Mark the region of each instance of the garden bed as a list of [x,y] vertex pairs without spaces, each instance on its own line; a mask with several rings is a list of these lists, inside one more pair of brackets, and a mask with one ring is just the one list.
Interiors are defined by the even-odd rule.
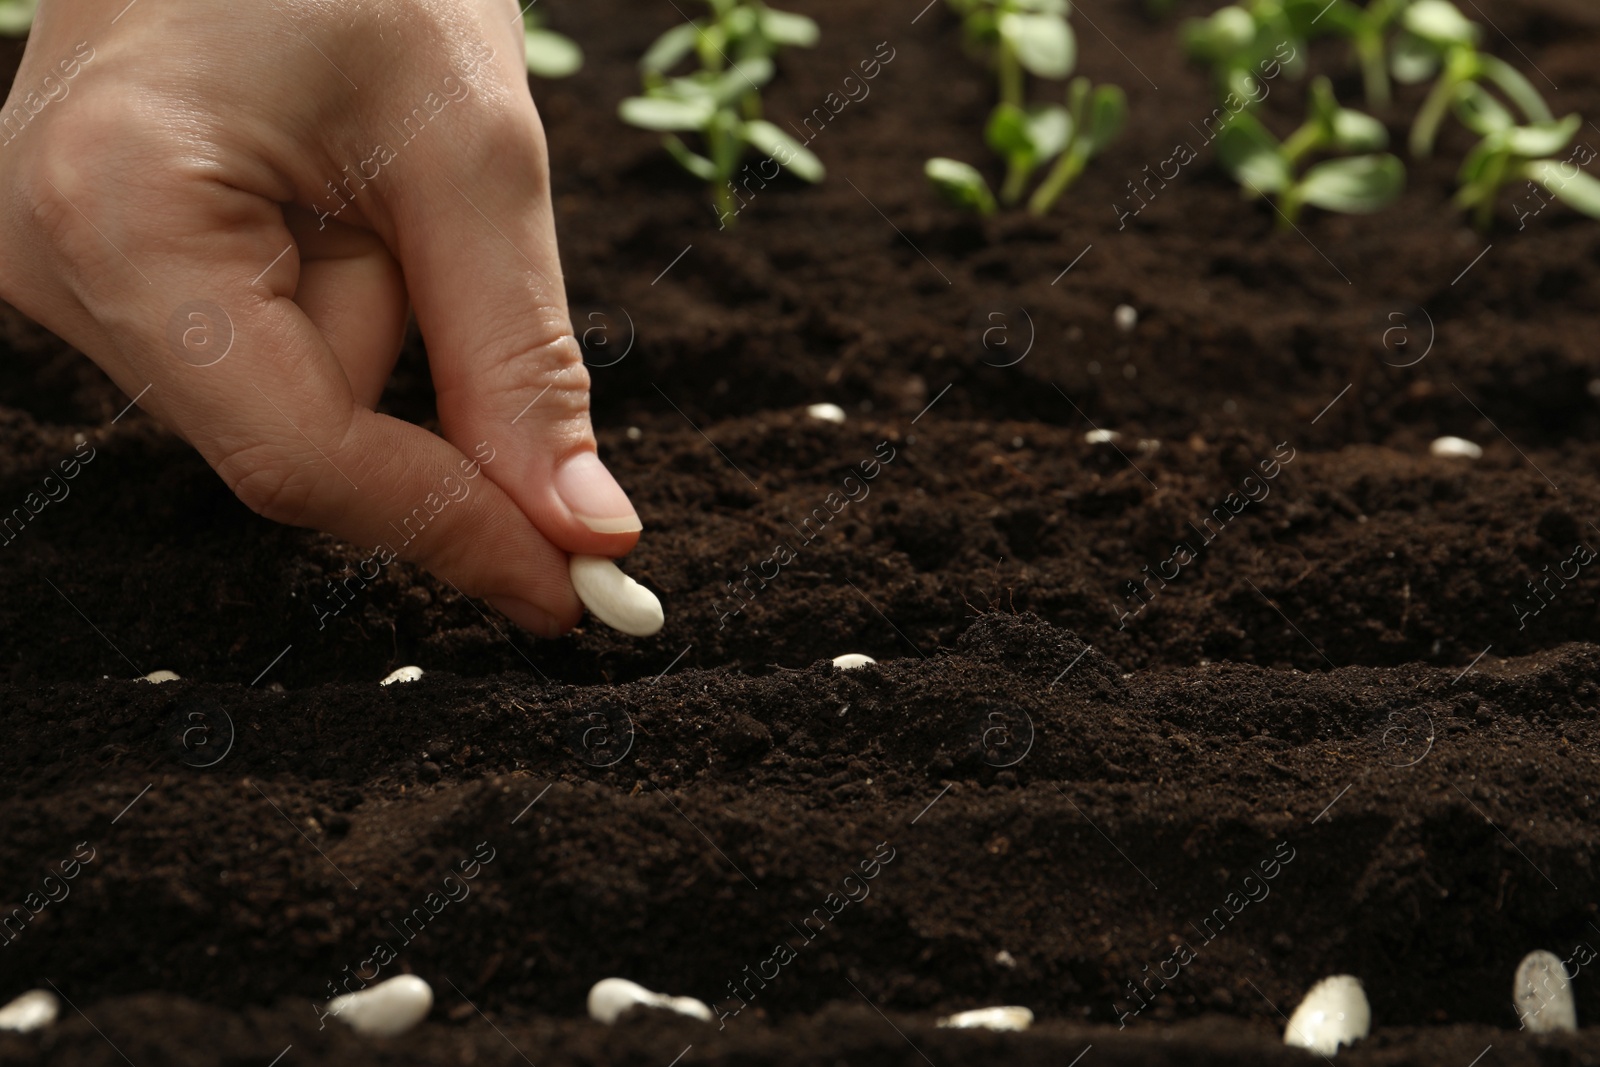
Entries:
[[[88,361],[10,311],[0,311],[0,506],[20,501],[85,438],[94,459],[0,554],[0,901],[9,911],[86,842],[95,858],[0,954],[0,1000],[52,981],[73,1004],[45,1035],[0,1036],[1,1063],[274,1063],[457,1063],[936,1063],[1107,1063],[1315,1062],[1281,1045],[1282,1018],[1317,979],[1344,971],[1366,982],[1375,1031],[1340,1062],[1482,1063],[1600,1063],[1596,1031],[1539,1039],[1516,1031],[1510,976],[1524,952],[1599,944],[1600,629],[1588,570],[1531,616],[1528,585],[1600,535],[1600,423],[1593,315],[1600,302],[1600,224],[1555,208],[1480,236],[1446,205],[1469,136],[1453,128],[1392,210],[1372,218],[1307,213],[1297,234],[1242,199],[1205,150],[1131,217],[1129,195],[1212,110],[1206,74],[1185,64],[1174,26],[1123,0],[1076,5],[1084,73],[1126,88],[1131,122],[1047,219],[970,219],[938,203],[921,172],[929,155],[977,157],[993,88],[942,5],[794,1],[824,29],[816,49],[785,57],[764,99],[774,123],[827,111],[810,145],[830,172],[818,187],[779,178],[720,231],[703,187],[674,168],[651,136],[616,124],[615,102],[638,88],[634,60],[678,15],[601,1],[551,6],[550,24],[584,44],[584,71],[536,90],[550,140],[563,262],[575,319],[613,331],[592,375],[601,452],[633,497],[647,529],[626,570],[662,594],[666,628],[636,641],[591,624],[559,642],[534,642],[414,567],[393,565],[328,619],[329,590],[366,551],[251,516],[196,456],[138,412]],[[1600,116],[1600,14],[1578,0],[1480,0],[1494,50],[1538,79],[1556,111]],[[384,941],[435,989],[433,1015],[405,1039],[370,1042],[319,1018],[314,1004]],[[609,1030],[582,1017],[588,986],[612,974],[714,1003],[724,1022],[631,1018]],[[893,851],[863,899],[838,909],[762,989],[751,974],[881,846]],[[937,1014],[1003,1002],[1031,1007],[1040,1021],[1025,1035],[935,1029]],[[399,923],[485,842],[493,854],[470,889],[410,938]],[[413,340],[384,404],[398,416],[433,419],[425,359]],[[1186,940],[1196,957],[1140,1011],[1128,995]],[[889,456],[866,496],[833,513],[823,503],[864,459]],[[824,101],[863,60],[891,54],[865,96],[829,113]],[[783,542],[795,560],[741,601],[729,591]],[[1276,468],[1259,500],[1206,521],[1265,462]],[[1449,433],[1484,445],[1479,461],[1431,458],[1428,442]],[[1580,1024],[1600,1025],[1600,991],[1587,968],[1574,983]],[[1233,909],[1245,875],[1280,860],[1265,897]],[[1360,81],[1320,45],[1316,61],[1349,97]],[[1187,539],[1193,561],[1128,598]],[[1267,114],[1297,119],[1302,90],[1268,97]],[[848,673],[826,662],[851,651],[880,662]],[[418,683],[377,686],[406,663],[427,671]],[[824,400],[847,412],[843,425],[807,417]],[[127,680],[160,667],[184,678],[161,686]],[[1132,333],[1113,323],[1120,303],[1139,311]]]

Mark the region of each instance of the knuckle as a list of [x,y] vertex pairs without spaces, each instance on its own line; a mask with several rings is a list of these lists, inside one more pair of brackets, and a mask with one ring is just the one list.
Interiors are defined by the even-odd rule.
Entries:
[[315,491],[315,477],[308,475],[306,465],[276,445],[259,444],[246,446],[233,450],[214,464],[216,471],[240,501],[257,514],[271,521],[294,526],[308,525]]
[[481,364],[472,388],[508,398],[506,404],[515,413],[536,402],[533,412],[541,413],[541,421],[567,421],[586,420],[590,409],[590,374],[583,361],[581,349],[569,326],[563,325],[555,336],[533,343],[507,343],[494,349]]

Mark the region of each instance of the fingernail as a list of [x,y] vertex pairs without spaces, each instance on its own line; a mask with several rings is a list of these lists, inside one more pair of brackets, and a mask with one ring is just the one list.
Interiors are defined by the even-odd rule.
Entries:
[[503,596],[485,597],[486,602],[521,628],[542,638],[553,639],[561,637],[567,628],[558,623],[550,614],[530,603],[513,597]]
[[582,451],[571,457],[557,469],[554,478],[555,490],[577,519],[593,532],[605,534],[635,533],[642,530],[642,523],[624,491],[593,451]]

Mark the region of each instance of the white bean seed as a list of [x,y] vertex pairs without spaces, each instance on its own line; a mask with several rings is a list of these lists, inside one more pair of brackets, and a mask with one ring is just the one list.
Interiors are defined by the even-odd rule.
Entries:
[[828,403],[816,403],[808,406],[806,410],[808,416],[817,420],[831,423],[840,424],[846,422],[846,412],[836,404]]
[[152,683],[161,683],[180,680],[180,676],[173,671],[164,669],[154,671],[144,676],[143,680]]
[[58,999],[50,992],[36,989],[23,994],[0,1009],[0,1030],[9,1030],[19,1032],[30,1032],[48,1026],[56,1020],[59,1009]]
[[418,666],[405,666],[396,670],[378,683],[385,686],[397,683],[407,683],[416,681],[423,677],[424,671]]
[[1577,1030],[1575,1002],[1563,962],[1550,951],[1537,950],[1524,957],[1515,974],[1513,992],[1515,1010],[1524,1027],[1532,1033],[1572,1032]]
[[1114,312],[1114,321],[1117,329],[1123,333],[1130,333],[1136,328],[1139,317],[1138,312],[1133,306],[1122,304],[1117,306]]
[[950,1028],[977,1028],[1001,1031],[1020,1031],[1028,1029],[1035,1017],[1029,1008],[1017,1006],[998,1006],[966,1011],[940,1018],[936,1026]]
[[615,1023],[619,1017],[632,1007],[640,1006],[671,1011],[710,1022],[714,1017],[708,1006],[695,998],[674,996],[656,993],[626,979],[609,978],[600,981],[592,987],[587,999],[587,1008],[591,1018],[608,1025]]
[[1359,978],[1348,975],[1336,975],[1323,979],[1309,991],[1289,1020],[1284,1039],[1286,1045],[1309,1049],[1325,1056],[1334,1055],[1342,1043],[1352,1045],[1370,1033],[1370,1008]]
[[1103,429],[1093,429],[1084,433],[1084,441],[1092,445],[1113,443],[1120,438],[1120,434],[1114,431]]
[[581,601],[600,622],[627,635],[638,637],[649,637],[660,631],[664,624],[664,613],[659,599],[648,589],[637,583],[618,568],[614,560],[601,556],[576,555],[571,558],[569,571],[572,583]]
[[1430,455],[1441,458],[1460,458],[1472,460],[1480,459],[1483,455],[1482,447],[1473,442],[1454,436],[1444,436],[1436,439],[1430,445]]
[[874,664],[878,662],[870,656],[852,653],[838,656],[831,660],[834,666],[842,670],[854,669],[869,664]]
[[326,1009],[359,1033],[370,1036],[389,1037],[397,1036],[409,1030],[426,1017],[432,1007],[433,997],[429,983],[414,975],[400,975],[363,990],[337,997],[327,1003]]

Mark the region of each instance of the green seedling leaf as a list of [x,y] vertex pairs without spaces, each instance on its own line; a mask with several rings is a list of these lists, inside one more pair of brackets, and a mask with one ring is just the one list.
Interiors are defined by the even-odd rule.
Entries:
[[0,35],[11,36],[23,36],[29,32],[36,12],[37,0],[0,0]]
[[524,37],[525,64],[529,72],[541,77],[552,79],[568,77],[580,69],[583,63],[583,53],[577,44],[564,36],[542,28],[526,27]]
[[1126,120],[1127,106],[1125,93],[1116,85],[1102,85],[1095,90],[1089,132],[1089,138],[1092,145],[1092,154],[1097,154],[1121,132]]
[[686,22],[675,26],[658,37],[640,59],[640,66],[643,71],[650,73],[664,74],[693,53],[703,28],[699,23]]
[[820,29],[815,21],[803,15],[765,8],[761,11],[760,20],[761,33],[773,43],[781,46],[814,47],[820,38]]
[[711,160],[692,151],[676,135],[668,134],[663,139],[664,145],[677,162],[692,175],[704,181],[713,182],[717,180],[717,167]]
[[1390,60],[1390,71],[1394,80],[1402,84],[1418,84],[1434,77],[1440,69],[1442,61],[1438,48],[1424,39],[1406,30],[1396,35],[1391,47]]
[[1513,128],[1505,133],[1505,147],[1516,155],[1530,160],[1556,154],[1565,149],[1580,126],[1582,121],[1579,115],[1573,114],[1558,122],[1544,122]]
[[1279,192],[1288,187],[1292,178],[1290,167],[1281,154],[1281,145],[1265,127],[1249,113],[1242,112],[1235,116],[1222,129],[1216,139],[1217,154],[1224,167],[1251,192],[1260,195]]
[[[1529,177],[1541,184],[1565,204],[1591,217],[1600,218],[1600,181],[1581,171],[1573,163],[1554,160],[1538,160],[1528,165],[1527,172]],[[1573,173],[1563,173],[1563,168],[1570,168]]]
[[1244,8],[1231,5],[1222,8],[1205,18],[1191,19],[1185,23],[1183,31],[1186,47],[1190,54],[1196,58],[1216,62],[1233,58],[1252,44],[1256,35],[1256,20]]
[[925,163],[925,174],[939,192],[953,205],[985,215],[993,214],[997,207],[995,199],[982,175],[969,164],[943,157],[934,157]]
[[1012,5],[1018,10],[1037,13],[1057,15],[1065,17],[1070,13],[1070,4],[1065,0],[1012,0]]
[[1504,61],[1491,55],[1481,55],[1478,59],[1482,73],[1502,91],[1524,114],[1532,122],[1552,122],[1554,117],[1538,91],[1521,73]]
[[1298,195],[1303,202],[1328,210],[1345,213],[1368,213],[1378,211],[1392,203],[1403,191],[1405,171],[1403,163],[1394,155],[1382,154],[1329,160],[1310,167],[1298,185]]
[[1402,24],[1406,30],[1436,45],[1473,45],[1479,36],[1479,27],[1464,16],[1458,8],[1447,0],[1417,0],[1402,14]]
[[1388,131],[1380,121],[1362,112],[1341,107],[1334,116],[1332,134],[1332,143],[1339,151],[1357,153],[1375,152],[1384,148],[1388,145]]
[[740,5],[735,7],[718,21],[730,42],[737,42],[758,32],[760,21],[757,11],[749,6]]
[[1053,14],[1022,14],[1013,12],[1002,15],[999,21],[999,35],[1014,51],[1018,61],[1025,70],[1039,77],[1054,79],[1064,78],[1072,71],[1076,58],[1075,38],[1070,26],[1062,16]]
[[713,95],[719,104],[725,105],[750,92],[756,92],[774,76],[775,68],[770,59],[757,55],[741,60],[717,76],[714,84]]
[[1481,141],[1470,151],[1458,172],[1458,184],[1469,189],[1484,176],[1490,162],[1505,151],[1500,137],[1492,136]]
[[1516,124],[1513,114],[1488,92],[1476,84],[1471,83],[1461,86],[1457,93],[1454,106],[1458,118],[1470,129],[1484,138],[1511,130]]
[[628,97],[619,104],[618,114],[625,123],[644,129],[665,132],[701,130],[708,125],[717,111],[713,101],[705,97],[687,99],[665,96]]
[[1002,104],[996,107],[986,128],[986,140],[990,148],[1003,157],[1021,159],[1030,168],[1053,158],[1063,150],[1071,137],[1073,124],[1066,108],[1056,105],[1040,105],[1023,108]]
[[818,157],[784,131],[772,123],[762,120],[757,120],[744,123],[742,134],[745,141],[803,180],[813,183],[821,181],[825,175],[825,168]]

